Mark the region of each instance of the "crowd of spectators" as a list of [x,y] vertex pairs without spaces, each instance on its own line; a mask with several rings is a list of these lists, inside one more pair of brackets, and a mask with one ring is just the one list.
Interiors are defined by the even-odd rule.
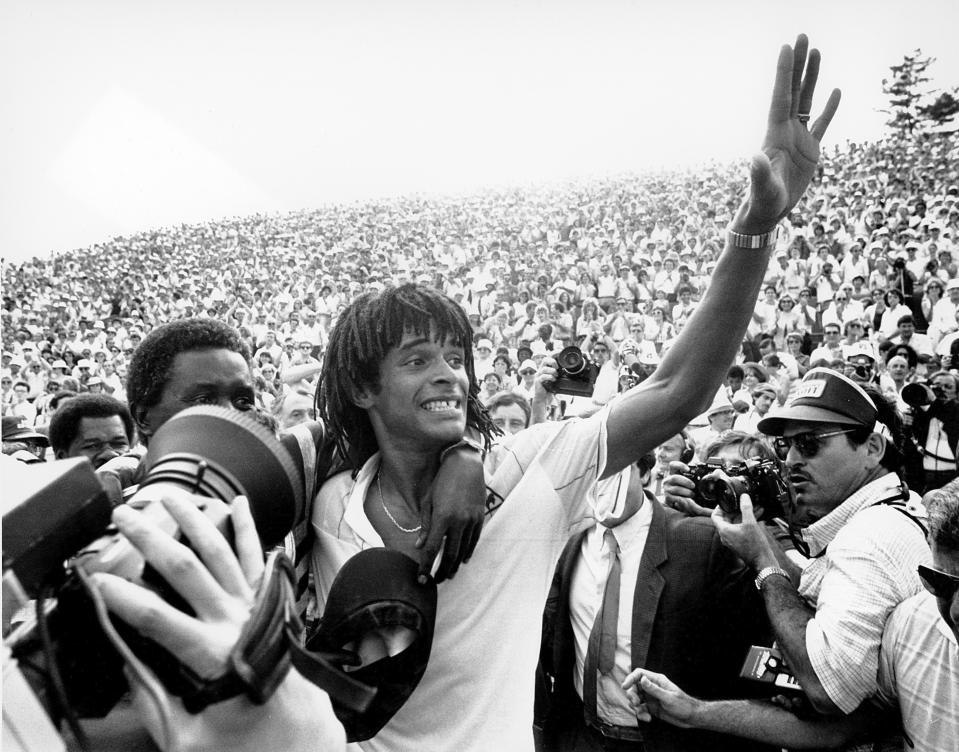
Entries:
[[[126,368],[134,348],[153,327],[183,316],[217,317],[235,326],[253,351],[259,405],[265,413],[289,392],[309,393],[319,371],[330,326],[347,303],[363,291],[410,280],[431,284],[457,300],[469,315],[476,334],[477,373],[486,402],[502,390],[532,397],[532,376],[542,356],[572,344],[584,348],[600,368],[592,404],[602,404],[621,388],[648,375],[686,322],[707,285],[744,185],[741,164],[712,165],[695,170],[640,175],[455,198],[402,198],[274,216],[255,216],[153,230],[4,268],[2,412],[42,431],[65,393],[100,392],[124,399]],[[739,360],[746,364],[747,385],[728,392],[736,411],[749,411],[756,382],[772,385],[776,404],[784,404],[794,384],[811,366],[825,365],[859,373],[895,396],[909,383],[958,366],[959,144],[953,134],[906,141],[899,138],[826,150],[811,188],[786,220]]]

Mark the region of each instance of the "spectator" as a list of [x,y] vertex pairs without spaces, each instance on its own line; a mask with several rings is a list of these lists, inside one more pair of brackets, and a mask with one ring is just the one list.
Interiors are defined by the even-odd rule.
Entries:
[[131,415],[125,404],[114,398],[101,394],[82,394],[65,401],[52,416],[49,429],[50,444],[56,459],[63,459],[75,457],[87,457],[95,468],[99,468],[107,462],[126,453],[134,443],[135,431]]

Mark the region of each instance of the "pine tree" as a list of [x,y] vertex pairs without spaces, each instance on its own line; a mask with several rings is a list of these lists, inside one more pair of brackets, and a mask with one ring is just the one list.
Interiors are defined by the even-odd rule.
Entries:
[[942,128],[950,124],[959,110],[959,86],[948,90],[931,89],[926,86],[932,79],[925,73],[936,59],[922,54],[919,48],[905,55],[901,64],[890,66],[892,77],[882,81],[883,93],[889,97],[889,108],[880,110],[890,115],[887,125],[899,134],[911,136],[916,130],[925,131]]

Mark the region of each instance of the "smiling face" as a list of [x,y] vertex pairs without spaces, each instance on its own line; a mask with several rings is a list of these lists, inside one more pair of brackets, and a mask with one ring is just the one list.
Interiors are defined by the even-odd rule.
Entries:
[[463,349],[449,341],[445,342],[407,332],[398,346],[389,351],[379,367],[379,390],[363,389],[355,399],[355,403],[367,412],[380,447],[389,443],[406,449],[434,452],[461,439],[466,428],[466,410],[469,380],[465,366]]

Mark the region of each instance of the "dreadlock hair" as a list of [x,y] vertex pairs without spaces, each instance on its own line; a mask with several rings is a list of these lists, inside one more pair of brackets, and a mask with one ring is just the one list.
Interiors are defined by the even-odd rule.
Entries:
[[365,388],[377,393],[380,389],[380,366],[390,350],[399,346],[407,334],[430,337],[462,348],[469,382],[467,401],[467,425],[479,433],[488,447],[496,430],[478,397],[480,390],[475,377],[472,346],[472,329],[464,311],[456,302],[431,288],[413,282],[358,296],[339,316],[331,332],[316,400],[317,414],[322,418],[340,453],[352,467],[354,477],[366,461],[379,449],[367,412],[353,402],[358,389]]
[[249,365],[251,356],[249,348],[234,328],[219,320],[208,318],[183,318],[158,327],[150,332],[139,345],[134,352],[129,365],[127,381],[127,399],[131,413],[136,418],[138,410],[152,407],[160,401],[163,390],[170,378],[175,358],[180,353],[213,349],[225,349],[240,354]]

